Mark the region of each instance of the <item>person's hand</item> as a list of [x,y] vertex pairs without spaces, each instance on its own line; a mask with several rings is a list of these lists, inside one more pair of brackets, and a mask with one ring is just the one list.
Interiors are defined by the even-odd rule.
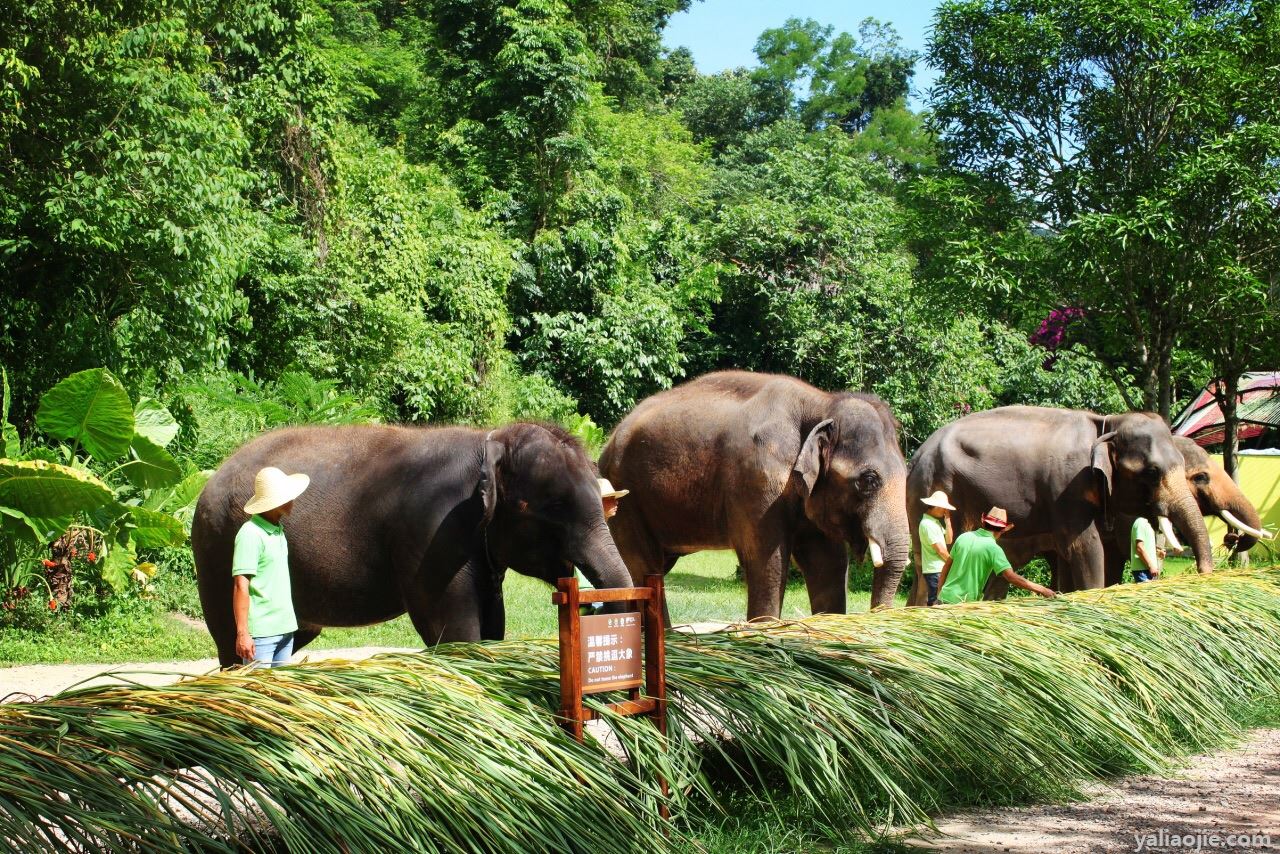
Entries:
[[1150,572],[1153,579],[1159,577],[1162,571],[1158,568],[1153,568]]
[[1052,590],[1041,585],[1037,591],[1043,598],[1052,599],[1056,598],[1057,594]]
[[1162,560],[1166,557],[1167,553],[1165,549],[1159,546],[1156,550],[1156,554],[1158,558]]
[[235,649],[237,655],[243,660],[252,660],[255,656],[255,646],[253,638],[247,634],[238,634],[236,640]]

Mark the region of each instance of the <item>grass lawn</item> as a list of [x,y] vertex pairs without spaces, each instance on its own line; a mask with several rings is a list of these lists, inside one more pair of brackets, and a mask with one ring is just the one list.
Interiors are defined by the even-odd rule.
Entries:
[[[175,660],[214,657],[214,644],[196,619],[200,613],[193,580],[173,574],[157,581],[160,592],[157,602],[134,602],[91,621],[54,620],[42,631],[7,629],[0,632],[0,666],[30,663],[108,663]],[[743,619],[746,609],[746,585],[735,579],[736,557],[731,551],[701,553],[682,558],[667,578],[667,594],[673,621],[677,624]],[[552,588],[538,580],[509,571],[505,586],[508,638],[556,636],[556,611],[550,601]],[[324,649],[365,646],[419,647],[422,642],[406,615],[386,623],[362,628],[327,630],[307,648]],[[808,597],[801,581],[791,581],[784,602],[783,617],[791,619],[809,616]],[[850,592],[850,611],[865,611],[869,603],[869,592]]]

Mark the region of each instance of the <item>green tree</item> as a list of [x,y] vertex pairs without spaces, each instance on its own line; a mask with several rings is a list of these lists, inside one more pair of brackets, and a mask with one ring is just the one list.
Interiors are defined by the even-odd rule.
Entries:
[[1176,350],[1195,333],[1207,295],[1238,287],[1240,266],[1259,274],[1270,261],[1265,252],[1246,251],[1234,264],[1202,263],[1201,251],[1237,200],[1231,181],[1186,181],[1210,151],[1234,161],[1219,174],[1259,173],[1271,194],[1248,191],[1239,200],[1249,208],[1239,219],[1275,222],[1273,167],[1277,157],[1275,111],[1266,102],[1279,83],[1274,52],[1277,8],[1273,3],[1113,2],[1060,2],[1056,0],[959,0],[939,8],[929,58],[943,72],[934,90],[934,119],[948,164],[1009,190],[1028,207],[1045,235],[1049,261],[1047,300],[1084,309],[1085,344],[1115,373],[1122,391],[1132,377],[1141,390],[1141,405],[1169,417],[1175,385]]
[[73,367],[107,363],[131,383],[148,371],[162,377],[227,358],[227,327],[244,303],[234,288],[260,233],[258,202],[275,195],[316,198],[314,156],[302,143],[323,75],[311,59],[306,6],[289,0],[247,5],[214,2],[143,2],[124,4],[28,2],[0,4],[0,102],[9,106],[0,125],[0,272],[9,284],[0,293],[0,358],[13,367],[20,412],[29,414],[36,392]]
[[792,104],[793,95],[802,83],[807,83],[808,96],[795,96],[794,115],[809,128],[837,127],[851,133],[866,129],[876,111],[898,106],[907,95],[917,56],[903,48],[893,27],[869,18],[860,25],[858,38],[846,32],[836,34],[833,27],[791,17],[782,27],[766,30],[758,39],[755,49],[760,64],[753,74],[784,108]]

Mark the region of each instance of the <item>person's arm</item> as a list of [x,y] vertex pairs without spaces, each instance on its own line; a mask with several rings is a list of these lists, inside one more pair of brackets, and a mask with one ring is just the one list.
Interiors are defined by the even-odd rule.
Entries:
[[250,524],[246,523],[237,534],[233,548],[232,567],[233,584],[232,597],[232,604],[236,633],[235,649],[238,656],[243,660],[253,660],[256,650],[249,628],[248,622],[250,606],[250,579],[257,573],[262,546],[259,538],[255,536]]
[[1136,545],[1136,550],[1141,560],[1154,578],[1160,574],[1159,564],[1156,556],[1150,553],[1146,545],[1143,541],[1139,540]]
[[952,557],[948,552],[943,567],[940,573],[939,582],[939,590],[941,590],[945,585],[948,574],[952,564]]
[[248,627],[249,599],[249,576],[243,575],[233,577],[232,605],[236,629],[236,640],[235,644],[236,654],[242,659],[252,660],[255,655],[255,644]]
[[944,543],[934,542],[929,544],[932,549],[945,561],[950,561],[950,551]]
[[1010,568],[1002,571],[1001,575],[1008,583],[1050,599],[1055,598],[1056,594],[1050,589],[1029,580],[1025,578]]

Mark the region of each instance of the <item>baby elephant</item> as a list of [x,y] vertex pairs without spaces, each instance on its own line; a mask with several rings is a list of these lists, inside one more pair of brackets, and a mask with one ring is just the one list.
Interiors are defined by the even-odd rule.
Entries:
[[507,567],[552,582],[580,567],[595,588],[628,587],[632,581],[606,526],[595,471],[580,444],[558,427],[519,423],[489,431],[456,427],[420,428],[378,425],[298,427],[269,433],[245,445],[228,459],[205,487],[197,506],[192,537],[202,607],[223,667],[236,663],[231,567],[234,538],[247,518],[243,508],[253,491],[255,474],[266,465],[309,475],[310,483],[285,520],[293,600],[299,626],[294,648],[301,648],[327,626],[360,626],[385,621],[407,612],[425,643],[502,638],[506,629],[501,585]]

